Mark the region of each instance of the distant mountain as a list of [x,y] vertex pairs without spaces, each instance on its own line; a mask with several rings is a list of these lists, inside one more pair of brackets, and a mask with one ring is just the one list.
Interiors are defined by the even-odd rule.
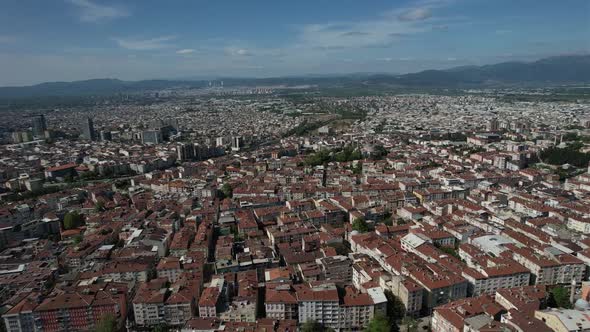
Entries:
[[43,83],[31,86],[19,87],[0,87],[0,98],[17,98],[40,97],[54,96],[67,97],[72,96],[111,95],[119,93],[129,93],[170,88],[175,86],[198,87],[203,87],[207,84],[203,81],[178,81],[162,80],[126,81],[115,79],[93,79],[89,80],[68,82],[57,82]]
[[[590,55],[581,55],[577,56],[558,56],[527,63],[519,62],[508,62],[491,65],[458,67],[445,70],[429,70],[404,75],[361,73],[342,75],[313,75],[267,78],[222,78],[225,87],[240,86],[285,85],[289,86],[300,85],[317,85],[321,87],[358,86],[370,87],[377,85],[385,86],[430,87],[464,87],[514,84],[537,85],[590,83]],[[121,93],[131,93],[179,87],[200,88],[208,86],[208,80],[162,80],[126,81],[115,79],[94,79],[85,81],[65,82],[54,82],[22,87],[0,87],[0,99],[10,99],[36,97],[106,96]]]
[[516,62],[508,62],[491,65],[477,66],[466,66],[453,68],[446,70],[428,70],[420,72],[396,76],[390,75],[382,75],[370,78],[368,84],[392,84],[404,86],[447,86],[454,87],[459,86],[482,85],[515,84],[556,84],[579,83],[590,83],[590,55],[580,55],[578,56],[560,56],[547,58],[528,63]]

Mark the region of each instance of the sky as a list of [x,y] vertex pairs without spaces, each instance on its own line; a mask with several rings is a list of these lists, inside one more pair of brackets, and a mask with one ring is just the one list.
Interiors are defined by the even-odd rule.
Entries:
[[0,0],[0,86],[19,86],[51,81],[68,81],[98,78],[117,78],[127,80],[156,79],[183,79],[229,77],[264,77],[371,72],[396,73],[513,61],[530,61],[549,56],[590,53],[590,0],[287,0],[37,0]]

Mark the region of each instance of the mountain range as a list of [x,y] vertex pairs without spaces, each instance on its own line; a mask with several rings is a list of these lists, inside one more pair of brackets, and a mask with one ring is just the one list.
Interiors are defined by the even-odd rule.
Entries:
[[[344,75],[314,75],[295,77],[257,78],[222,78],[225,87],[239,86],[300,85],[316,85],[320,87],[332,87],[361,85],[365,86],[432,87],[450,88],[519,85],[554,85],[590,83],[590,55],[572,55],[546,58],[531,62],[509,62],[480,66],[465,66],[442,70],[429,70],[401,75],[366,73],[360,73]],[[114,79],[94,79],[74,82],[52,82],[20,87],[0,87],[0,98],[5,99],[37,97],[104,96],[122,93],[132,93],[178,87],[195,88],[208,87],[209,81],[203,80],[159,80],[125,81]]]

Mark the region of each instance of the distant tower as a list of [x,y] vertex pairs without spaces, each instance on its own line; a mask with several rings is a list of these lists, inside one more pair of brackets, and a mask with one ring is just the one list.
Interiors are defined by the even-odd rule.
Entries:
[[240,136],[235,136],[237,137],[232,137],[232,150],[235,151],[239,151],[242,146],[243,146],[243,138]]
[[106,130],[101,130],[99,133],[100,140],[103,141],[111,141],[112,139],[112,135],[110,131]]
[[176,147],[177,153],[177,159],[180,161],[184,161],[191,160],[195,158],[195,148],[194,144],[177,143],[177,149]]
[[83,139],[94,141],[95,139],[95,133],[94,131],[93,120],[89,117],[83,121],[81,128]]
[[36,137],[44,137],[47,126],[46,121],[44,115],[40,114],[42,115],[37,115],[32,117],[32,128],[33,136]]
[[492,118],[487,124],[487,128],[486,128],[488,132],[497,132],[499,129],[499,122],[497,118]]

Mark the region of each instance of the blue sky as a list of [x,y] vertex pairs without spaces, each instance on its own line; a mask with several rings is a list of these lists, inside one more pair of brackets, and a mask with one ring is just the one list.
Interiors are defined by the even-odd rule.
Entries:
[[267,77],[271,76],[362,72],[380,72],[403,73],[426,69],[512,61],[527,61],[553,55],[590,53],[590,0],[295,0],[214,0],[135,0],[121,1],[99,0],[2,0],[0,15],[0,86],[32,84],[47,81],[65,81],[107,77],[131,80],[159,78],[181,78],[235,76]]

